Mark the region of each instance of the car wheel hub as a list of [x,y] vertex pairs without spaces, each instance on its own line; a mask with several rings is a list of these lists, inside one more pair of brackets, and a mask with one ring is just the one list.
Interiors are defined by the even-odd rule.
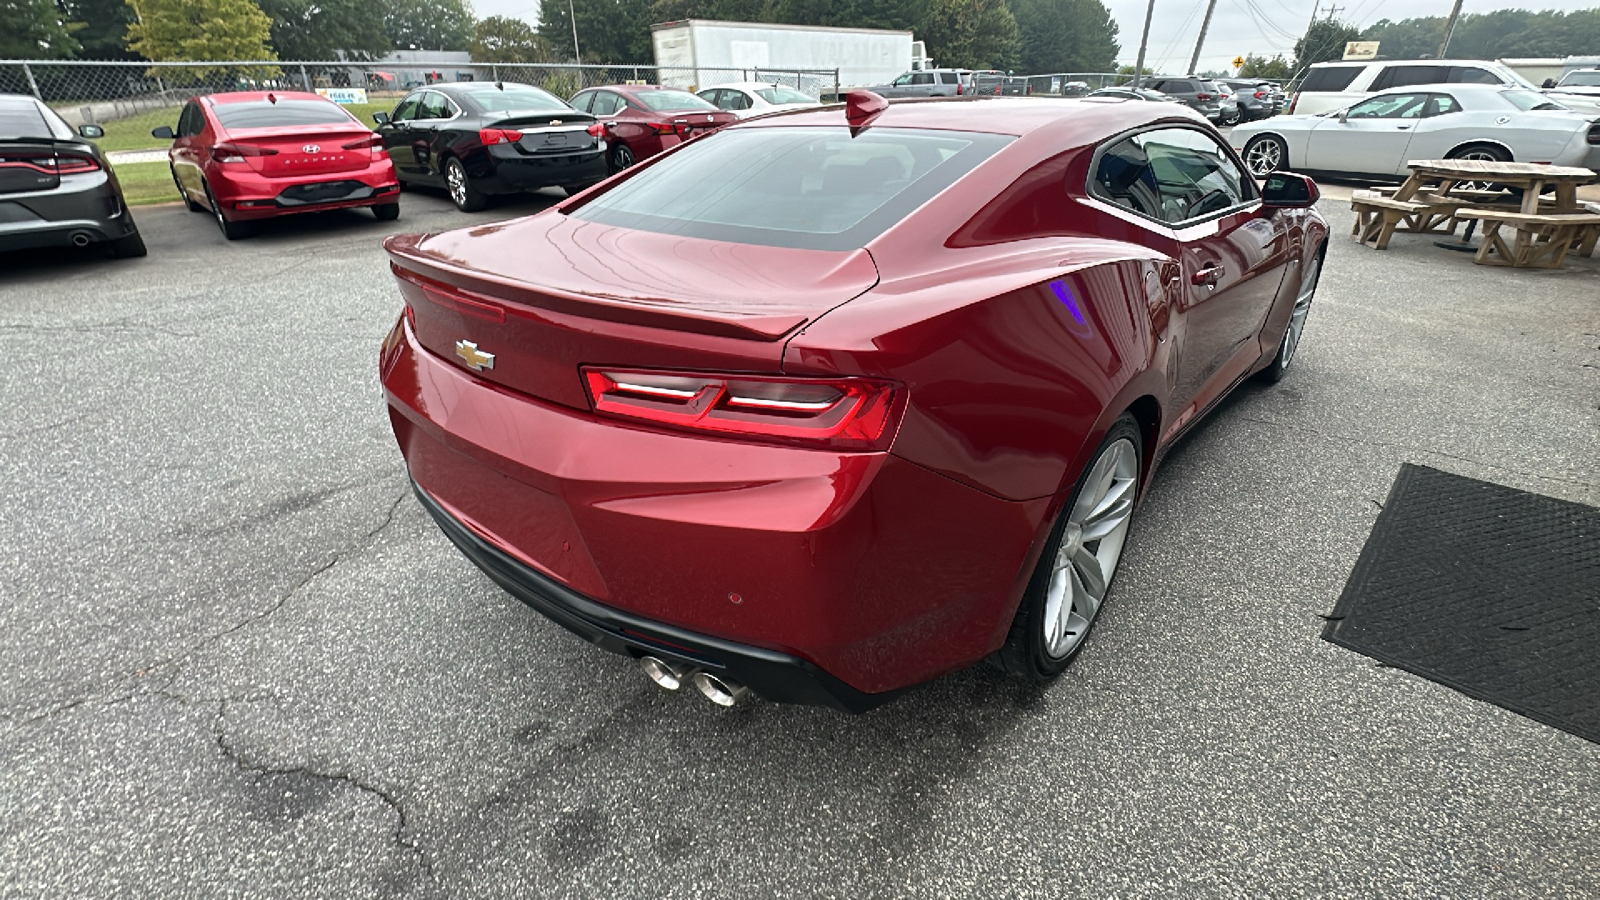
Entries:
[[452,199],[458,204],[464,203],[466,198],[466,182],[464,170],[457,163],[453,163],[447,167],[446,174],[449,188]]
[[1053,658],[1061,659],[1071,654],[1081,642],[1101,606],[1119,560],[1131,520],[1139,473],[1137,453],[1132,442],[1124,437],[1108,446],[1094,463],[1071,507],[1066,511],[1067,519],[1052,564],[1042,625],[1045,651]]
[[1265,176],[1276,170],[1281,161],[1281,152],[1276,142],[1270,140],[1258,142],[1249,149],[1246,162],[1252,173],[1257,176]]

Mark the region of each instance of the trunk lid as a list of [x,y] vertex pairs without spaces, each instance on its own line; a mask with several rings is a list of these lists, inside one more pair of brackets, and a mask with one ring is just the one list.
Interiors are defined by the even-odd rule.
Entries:
[[356,171],[369,167],[374,157],[372,149],[366,145],[347,150],[344,145],[364,141],[374,136],[372,131],[353,123],[348,125],[307,125],[289,129],[279,128],[233,129],[228,132],[227,143],[257,147],[276,152],[264,155],[245,155],[246,161],[256,173],[270,177],[294,177]]
[[484,127],[521,132],[522,137],[515,143],[522,152],[535,154],[550,153],[569,153],[595,149],[600,139],[587,130],[597,121],[593,115],[574,111],[556,112],[543,110],[530,112],[502,111],[485,113],[486,118],[500,117]]
[[713,130],[740,121],[736,113],[724,110],[709,110],[694,109],[661,112],[657,114],[672,124],[683,127],[685,137],[697,132]]
[[578,366],[599,365],[768,374],[780,373],[785,339],[814,318],[872,288],[879,276],[868,251],[815,251],[701,240],[572,220],[554,211],[525,219],[438,234],[397,236],[386,241],[420,343],[439,357],[473,371],[480,378],[535,397],[583,410],[590,406]]
[[57,168],[55,143],[47,140],[20,139],[0,141],[0,194],[50,190],[60,186],[60,176]]

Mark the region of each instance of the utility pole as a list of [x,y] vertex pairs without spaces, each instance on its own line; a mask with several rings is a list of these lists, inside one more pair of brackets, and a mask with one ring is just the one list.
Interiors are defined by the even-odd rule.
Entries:
[[1132,85],[1136,91],[1139,87],[1141,82],[1148,41],[1148,36],[1153,14],[1154,0],[1149,0],[1136,62]]
[[1447,49],[1452,37],[1462,6],[1462,0],[1455,0],[1452,11],[1446,24],[1443,37],[1436,55],[1437,60],[1446,58]]
[[569,0],[569,14],[572,27],[574,43],[574,61],[581,64],[581,54],[578,43],[578,32],[576,26],[575,10],[573,4],[573,0]]
[[1209,0],[1207,8],[1199,33],[1192,58],[1186,74],[1192,75],[1197,74],[1197,65],[1201,50],[1217,0]]

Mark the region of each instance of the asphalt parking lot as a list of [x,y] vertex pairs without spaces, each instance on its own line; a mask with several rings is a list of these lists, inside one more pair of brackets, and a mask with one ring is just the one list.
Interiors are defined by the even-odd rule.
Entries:
[[378,241],[387,232],[455,228],[542,209],[554,192],[463,217],[438,196],[407,194],[398,224],[354,212],[272,224],[251,240],[226,243],[209,217],[166,206],[138,211],[151,256],[130,262],[49,253],[0,258],[0,453],[0,562],[0,895],[8,897],[1600,897],[1600,747],[1321,641],[1320,632],[1402,462],[1409,462],[1600,506],[1600,259],[1576,259],[1560,272],[1495,270],[1404,235],[1383,255],[1349,242],[1350,212],[1330,188],[1331,251],[1297,362],[1277,387],[1246,386],[1174,452],[1143,505],[1111,599],[1086,651],[1053,688],[1035,692],[980,669],[944,678],[863,717],[755,702],[730,711],[652,686],[633,664],[593,649],[500,592],[445,540],[410,495],[376,382],[376,350],[400,307]]

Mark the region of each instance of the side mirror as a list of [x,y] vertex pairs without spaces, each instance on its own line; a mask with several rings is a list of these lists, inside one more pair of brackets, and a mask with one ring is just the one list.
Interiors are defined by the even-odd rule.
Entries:
[[101,126],[93,124],[84,124],[79,126],[77,130],[79,135],[85,138],[94,139],[104,138],[105,132]]
[[171,140],[175,138],[175,134],[173,130],[170,126],[160,126],[151,130],[152,137]]
[[1340,111],[1338,116],[1338,120],[1342,123],[1347,123],[1349,110],[1345,109]]
[[1289,172],[1275,172],[1268,176],[1262,190],[1262,200],[1265,208],[1309,208],[1320,199],[1320,191],[1315,182],[1309,177]]
[[1556,81],[1552,78],[1546,78],[1542,84],[1542,88],[1547,89],[1551,89],[1556,87]]
[[375,123],[381,126],[390,123],[390,118],[388,112],[379,111],[372,113],[372,118]]

